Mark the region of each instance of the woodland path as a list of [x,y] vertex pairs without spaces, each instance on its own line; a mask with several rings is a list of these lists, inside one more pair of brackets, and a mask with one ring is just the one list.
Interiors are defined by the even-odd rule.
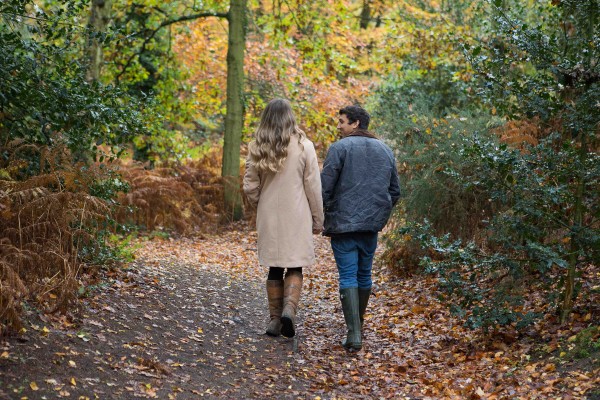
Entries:
[[394,279],[380,266],[375,267],[376,296],[372,299],[365,330],[365,348],[358,354],[349,354],[338,344],[344,333],[344,323],[338,300],[335,264],[326,238],[316,237],[318,264],[306,271],[297,339],[273,338],[264,335],[267,313],[264,284],[265,272],[256,264],[256,233],[241,226],[214,236],[191,238],[140,240],[135,261],[128,265],[125,273],[116,274],[90,292],[74,319],[45,316],[30,310],[27,331],[20,338],[11,338],[0,346],[0,398],[19,399],[70,398],[74,399],[197,398],[233,399],[252,398],[305,399],[370,398],[544,398],[548,396],[581,399],[594,383],[593,374],[559,370],[542,361],[536,362],[526,355],[542,337],[517,341],[509,335],[492,338],[482,338],[462,328],[435,299],[436,292],[427,278]]

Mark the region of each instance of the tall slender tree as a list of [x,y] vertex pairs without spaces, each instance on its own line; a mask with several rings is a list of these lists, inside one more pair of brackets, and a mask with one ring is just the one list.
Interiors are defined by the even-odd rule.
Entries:
[[[244,118],[244,63],[246,40],[247,12],[247,0],[230,0],[228,13],[224,13],[216,11],[197,10],[193,7],[194,12],[174,17],[168,8],[148,7],[149,12],[158,12],[167,16],[160,22],[153,21],[154,26],[146,26],[146,21],[137,32],[127,33],[127,38],[132,41],[126,50],[130,53],[125,57],[122,63],[122,67],[115,75],[114,80],[118,83],[137,62],[141,63],[143,57],[157,39],[158,32],[165,27],[194,20],[212,17],[227,19],[229,27],[227,57],[227,91],[224,142],[222,165],[222,174],[224,185],[224,207],[230,219],[239,220],[242,216],[242,204],[240,188],[240,150]],[[94,26],[94,22],[98,17],[97,3],[105,3],[111,0],[93,0],[90,26]],[[207,7],[220,8],[208,2]],[[95,67],[90,71],[98,71]],[[177,12],[176,6],[173,11]]]
[[227,94],[224,143],[223,151],[222,174],[224,182],[224,202],[227,213],[234,220],[239,220],[242,216],[242,207],[239,178],[240,160],[240,150],[244,111],[244,63],[247,5],[247,0],[231,0],[228,15],[229,27],[227,61]]

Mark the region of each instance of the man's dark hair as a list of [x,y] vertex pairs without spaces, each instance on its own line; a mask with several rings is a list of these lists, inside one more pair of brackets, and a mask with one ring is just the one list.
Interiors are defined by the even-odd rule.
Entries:
[[340,109],[339,113],[340,115],[345,114],[350,124],[355,123],[358,119],[359,123],[359,129],[368,129],[369,124],[370,120],[370,116],[366,110],[361,107],[357,105],[351,105]]

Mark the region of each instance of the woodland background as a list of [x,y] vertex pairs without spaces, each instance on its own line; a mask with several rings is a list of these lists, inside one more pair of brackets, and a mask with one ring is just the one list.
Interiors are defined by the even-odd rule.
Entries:
[[244,217],[239,187],[246,147],[264,105],[275,96],[290,99],[302,128],[315,143],[321,160],[335,137],[335,117],[340,107],[357,102],[372,112],[372,129],[393,147],[397,157],[403,196],[385,235],[384,260],[400,279],[411,274],[431,274],[439,285],[439,297],[469,327],[485,331],[522,330],[538,322],[563,324],[573,319],[582,323],[582,357],[597,357],[600,350],[599,191],[600,73],[600,3],[595,0],[512,1],[428,0],[294,0],[168,1],[141,0],[43,1],[9,0],[0,3],[0,325],[4,332],[19,331],[23,308],[38,308],[47,312],[67,312],[84,292],[90,277],[117,267],[132,254],[127,244],[138,234],[160,236],[216,233],[230,222]]

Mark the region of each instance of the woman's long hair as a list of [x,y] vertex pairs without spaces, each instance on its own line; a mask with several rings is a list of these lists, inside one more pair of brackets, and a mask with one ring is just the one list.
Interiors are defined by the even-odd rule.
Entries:
[[255,134],[255,138],[249,145],[249,156],[250,160],[255,166],[259,172],[278,172],[282,167],[287,157],[287,148],[291,138],[294,134],[298,135],[298,142],[300,143],[302,139],[306,137],[305,133],[298,127],[289,101],[284,99],[277,98],[270,101],[262,113],[260,122]]

